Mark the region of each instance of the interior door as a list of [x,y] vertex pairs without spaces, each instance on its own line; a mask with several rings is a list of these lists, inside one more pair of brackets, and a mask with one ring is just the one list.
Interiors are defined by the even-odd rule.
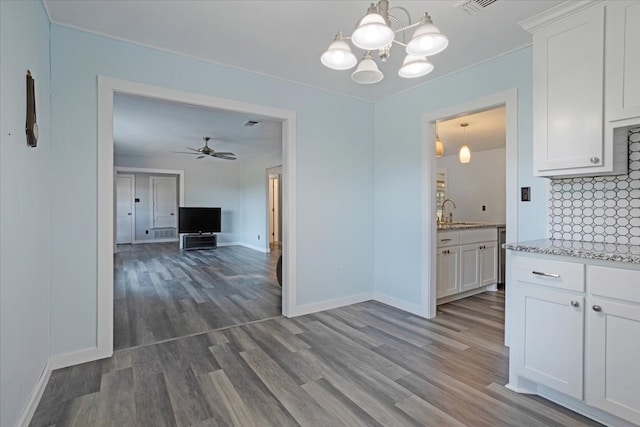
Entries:
[[151,177],[153,205],[153,228],[173,228],[177,227],[177,181],[175,177]]
[[117,206],[116,225],[117,232],[116,239],[117,244],[128,244],[132,243],[133,237],[133,208],[134,186],[134,175],[119,175],[117,176],[116,191]]

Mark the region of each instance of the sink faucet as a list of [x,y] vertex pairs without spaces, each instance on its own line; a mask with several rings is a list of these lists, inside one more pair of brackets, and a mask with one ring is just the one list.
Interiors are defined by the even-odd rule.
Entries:
[[[456,204],[455,203],[452,199],[448,198],[442,202],[442,208],[441,206],[442,214],[442,222],[445,223],[447,222],[446,214],[445,208],[445,204],[448,202],[452,202],[450,203],[452,204],[454,209],[456,208]],[[451,223],[453,222],[453,213],[449,212],[449,220],[448,222]]]

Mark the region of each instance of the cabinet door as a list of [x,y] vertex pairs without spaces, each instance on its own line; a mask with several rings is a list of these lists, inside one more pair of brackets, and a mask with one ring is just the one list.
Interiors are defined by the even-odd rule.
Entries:
[[512,330],[516,332],[512,334],[510,359],[516,374],[581,400],[583,391],[583,352],[584,330],[583,309],[584,297],[580,295],[527,284],[517,278],[513,291]]
[[640,118],[640,24],[640,1],[616,1],[607,5],[606,69],[606,121],[622,120],[636,117]]
[[533,44],[534,78],[534,167],[536,175],[547,176],[571,175],[583,172],[582,168],[588,168],[585,172],[597,172],[603,163],[604,153],[603,139],[604,109],[604,6],[596,6],[548,25],[534,34]]
[[588,342],[587,353],[589,357],[587,367],[587,403],[625,419],[633,423],[640,424],[640,370],[638,366],[640,351],[640,306],[613,302],[603,299],[591,298],[587,310],[587,326]]
[[437,256],[437,297],[439,298],[455,294],[459,292],[460,251],[458,247],[450,247],[448,248],[439,248]]
[[482,248],[480,251],[480,273],[481,275],[480,286],[484,286],[494,284],[496,284],[498,280],[497,258],[498,254],[498,246],[496,240],[491,242],[486,242],[481,244]]
[[462,292],[474,289],[480,287],[480,270],[479,253],[481,244],[460,245],[460,291]]

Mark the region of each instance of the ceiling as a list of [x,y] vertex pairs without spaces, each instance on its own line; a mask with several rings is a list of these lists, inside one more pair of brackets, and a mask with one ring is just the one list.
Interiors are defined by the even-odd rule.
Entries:
[[[209,146],[216,151],[233,152],[240,161],[281,150],[282,146],[282,123],[278,121],[208,108],[134,96],[115,94],[114,99],[114,143],[116,155],[160,155],[189,156],[185,154],[173,154],[172,151],[188,151],[185,147],[198,148],[204,145],[203,136],[211,136]],[[253,127],[243,126],[249,119],[261,122]],[[199,161],[226,161],[221,159],[207,158]]]
[[[356,22],[365,14],[369,1],[297,1],[277,0],[255,1],[244,0],[218,1],[111,1],[43,0],[52,22],[253,72],[271,76],[366,100],[375,101],[433,80],[442,76],[487,60],[530,44],[532,36],[517,25],[519,21],[561,3],[563,0],[499,0],[472,16],[457,6],[458,0],[436,1],[390,0],[390,7],[401,6],[408,10],[414,23],[426,11],[451,43],[443,53],[430,57],[436,69],[429,75],[416,79],[404,79],[396,76],[404,56],[403,46],[394,45],[388,62],[379,66],[385,75],[384,81],[374,85],[359,85],[350,80],[350,71],[333,71],[324,67],[319,59],[339,30],[350,36]],[[359,59],[364,52],[353,46],[353,51]],[[401,12],[396,12],[398,19],[406,19]],[[398,33],[395,38],[403,40]]]
[[437,123],[437,133],[444,146],[444,156],[457,155],[460,149],[465,142],[465,134],[461,124],[468,123],[466,130],[466,143],[469,147],[473,157],[474,152],[493,150],[506,147],[506,107],[500,107],[493,109],[468,115]]

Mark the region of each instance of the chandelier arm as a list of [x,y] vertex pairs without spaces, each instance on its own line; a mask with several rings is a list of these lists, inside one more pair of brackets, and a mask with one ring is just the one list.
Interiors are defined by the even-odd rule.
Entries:
[[407,44],[406,43],[400,42],[394,39],[392,42],[393,43],[395,43],[402,46],[406,48]]
[[412,28],[418,27],[421,23],[419,22],[417,22],[393,31],[395,32],[393,33],[397,33],[399,32],[408,30]]
[[[402,24],[399,19],[394,16],[390,14],[389,15],[389,19],[394,21],[395,22],[401,27],[402,27]],[[406,42],[406,33],[404,32],[402,32],[403,38],[403,42],[407,43]],[[397,33],[397,31],[394,31],[394,33]]]
[[410,14],[406,8],[399,6],[396,6],[389,8],[389,11],[396,9],[402,10],[406,15],[408,20],[408,24],[411,25],[412,25],[412,23]]

